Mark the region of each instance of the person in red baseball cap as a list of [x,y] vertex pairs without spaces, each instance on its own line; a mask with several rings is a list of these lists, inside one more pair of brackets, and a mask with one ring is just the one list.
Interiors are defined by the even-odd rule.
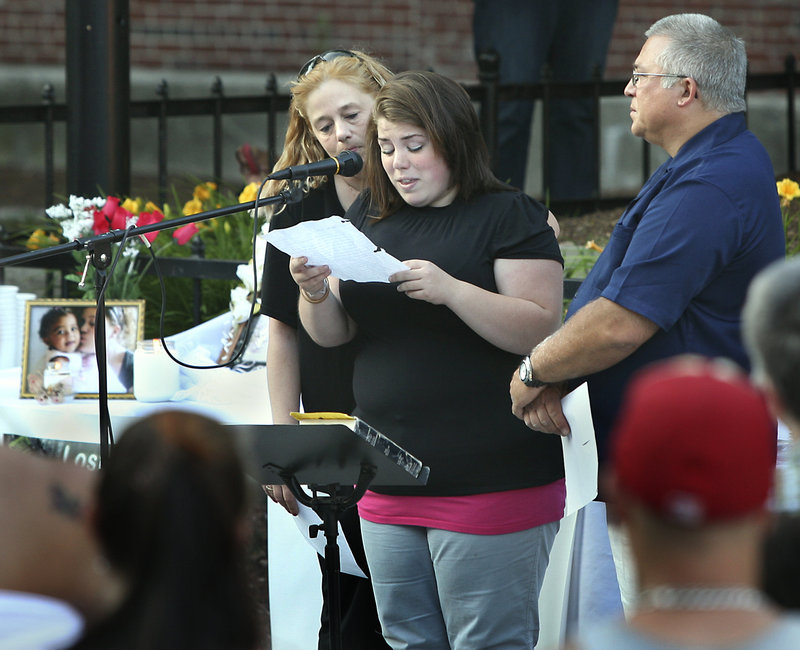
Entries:
[[647,367],[635,375],[625,395],[611,438],[611,463],[608,479],[612,509],[628,534],[638,590],[635,607],[628,620],[606,621],[577,639],[574,646],[585,650],[615,648],[720,648],[755,649],[800,647],[800,617],[782,613],[759,591],[761,542],[769,524],[768,504],[772,489],[776,458],[776,425],[762,394],[733,362],[685,355]]

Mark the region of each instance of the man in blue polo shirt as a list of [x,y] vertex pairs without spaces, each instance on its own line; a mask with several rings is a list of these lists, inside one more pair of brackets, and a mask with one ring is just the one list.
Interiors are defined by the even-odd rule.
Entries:
[[651,177],[619,220],[608,244],[572,302],[564,325],[532,351],[511,378],[512,411],[536,431],[566,434],[570,428],[561,410],[560,398],[583,379],[587,379],[601,465],[607,456],[607,436],[616,416],[625,387],[634,371],[654,361],[684,353],[729,357],[747,369],[748,363],[740,335],[740,314],[750,280],[762,268],[785,254],[784,235],[773,169],[765,149],[746,127],[744,94],[747,64],[744,42],[710,17],[698,14],[680,14],[663,18],[650,27],[624,94],[630,98],[631,133],[663,148],[671,156]]

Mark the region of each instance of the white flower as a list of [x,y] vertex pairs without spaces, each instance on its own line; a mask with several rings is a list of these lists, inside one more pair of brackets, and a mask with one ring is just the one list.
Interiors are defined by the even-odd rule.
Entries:
[[230,312],[232,316],[232,320],[234,324],[242,323],[248,320],[250,313],[251,306],[250,291],[244,287],[237,287],[231,290]]
[[256,238],[256,265],[259,279],[263,273],[263,270],[265,255],[267,244],[266,234],[262,233],[259,233]]
[[94,221],[92,216],[62,220],[60,224],[62,229],[63,236],[69,241],[81,238],[91,233]]
[[55,205],[45,210],[47,215],[59,223],[64,237],[70,241],[92,234],[95,210],[104,207],[106,199],[99,197],[88,199],[74,195],[70,195],[68,205],[60,204]]
[[101,197],[87,198],[74,195],[70,195],[69,200],[69,207],[76,216],[83,211],[93,215],[94,210],[104,208],[107,199]]
[[69,218],[73,217],[73,213],[68,207],[63,204],[57,204],[50,207],[45,210],[46,214],[51,218],[57,220]]
[[236,287],[246,289],[248,294],[253,291],[254,273],[252,264],[242,264],[237,266],[236,274],[245,287]]
[[256,239],[256,266],[255,289],[254,280],[253,259],[247,264],[237,265],[236,274],[243,286],[236,287],[231,290],[230,308],[233,320],[236,324],[246,321],[249,316],[253,292],[256,296],[256,301],[260,306],[260,287],[263,274],[264,256],[267,243],[264,235],[258,235]]

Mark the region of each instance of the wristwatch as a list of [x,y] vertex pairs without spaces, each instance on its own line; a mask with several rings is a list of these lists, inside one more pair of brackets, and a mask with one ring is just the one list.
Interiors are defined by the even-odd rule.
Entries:
[[523,359],[519,367],[519,376],[521,381],[528,387],[540,387],[547,386],[549,383],[537,379],[534,375],[530,356],[523,357]]

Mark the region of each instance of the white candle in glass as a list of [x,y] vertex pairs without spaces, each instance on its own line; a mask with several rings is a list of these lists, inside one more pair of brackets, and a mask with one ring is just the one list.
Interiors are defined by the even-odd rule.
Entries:
[[49,362],[43,372],[42,379],[42,385],[45,391],[51,399],[55,398],[55,401],[61,401],[72,395],[72,379],[68,360],[65,356],[63,360],[57,359]]
[[[159,339],[140,341],[134,354],[134,396],[137,400],[145,402],[156,402],[169,401],[179,389],[180,385],[179,365],[168,356]],[[174,354],[174,346],[168,342],[169,352]]]

